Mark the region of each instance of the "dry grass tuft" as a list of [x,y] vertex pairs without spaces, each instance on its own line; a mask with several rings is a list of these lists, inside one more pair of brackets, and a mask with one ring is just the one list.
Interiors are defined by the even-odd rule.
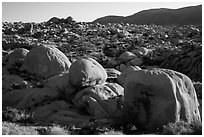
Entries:
[[200,123],[190,123],[192,124],[182,121],[174,123],[170,123],[167,125],[163,126],[163,130],[162,134],[169,135],[202,135],[202,123],[198,122]]

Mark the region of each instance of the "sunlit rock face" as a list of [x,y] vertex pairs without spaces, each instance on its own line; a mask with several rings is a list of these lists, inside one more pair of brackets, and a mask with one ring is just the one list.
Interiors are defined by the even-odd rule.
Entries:
[[71,67],[70,65],[69,77],[69,81],[71,85],[77,88],[81,88],[89,86],[93,86],[97,84],[102,84],[106,81],[107,77],[107,74],[105,70],[98,62],[91,58],[82,58],[72,63]]
[[63,72],[67,72],[68,71],[71,64],[71,63],[67,57],[61,51],[56,48],[52,46],[39,46],[34,48],[26,55],[25,61],[22,67],[21,66],[21,70],[25,70],[29,73],[34,74],[47,78],[51,76],[59,74]]
[[186,121],[190,123],[192,122],[196,122],[200,121],[199,105],[196,93],[192,83],[190,79],[186,75],[179,73],[175,71],[164,69],[151,69],[149,70],[140,70],[132,72],[130,76],[129,74],[126,79],[124,89],[125,94],[124,95],[125,109],[124,113],[127,113],[130,117],[131,121],[133,121],[140,127],[148,129],[154,129],[166,124],[170,122],[176,122],[181,120]]

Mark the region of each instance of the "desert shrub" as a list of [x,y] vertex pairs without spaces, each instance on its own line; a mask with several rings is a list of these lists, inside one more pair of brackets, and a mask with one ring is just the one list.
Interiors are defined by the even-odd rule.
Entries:
[[40,135],[67,135],[70,133],[68,131],[63,128],[65,127],[61,127],[58,125],[52,125],[54,126],[44,127],[36,129]]
[[166,124],[168,125],[163,126],[163,130],[162,134],[169,135],[201,135],[202,133],[202,123],[190,123],[192,124],[182,121],[174,123],[172,123]]
[[6,107],[6,108],[2,110],[2,121],[18,122],[23,123],[33,123],[33,114],[29,112],[26,110],[20,110],[9,107]]
[[38,135],[38,133],[35,129],[37,128],[33,126],[21,125],[23,124],[18,124],[11,122],[2,122],[2,135]]

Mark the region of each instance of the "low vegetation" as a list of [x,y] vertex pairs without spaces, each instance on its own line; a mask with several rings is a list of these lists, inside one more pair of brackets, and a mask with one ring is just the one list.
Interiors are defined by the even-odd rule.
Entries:
[[97,123],[91,122],[83,127],[79,127],[72,125],[67,125],[63,124],[55,123],[44,124],[36,122],[33,121],[32,114],[27,112],[26,110],[20,110],[9,108],[7,108],[3,110],[2,117],[2,134],[5,135],[91,135],[89,134],[96,135],[131,135],[144,134],[153,135],[157,134],[164,135],[201,135],[202,133],[202,124],[200,123],[194,123],[190,124],[186,122],[168,123],[170,124],[165,125],[160,129],[154,130],[156,131],[151,131],[139,130],[135,125],[131,124],[118,124],[114,123],[106,125],[101,126],[96,124]]

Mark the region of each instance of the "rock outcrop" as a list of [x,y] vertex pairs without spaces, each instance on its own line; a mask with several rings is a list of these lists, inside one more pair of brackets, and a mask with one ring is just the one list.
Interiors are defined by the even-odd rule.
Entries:
[[97,85],[86,88],[78,92],[73,100],[74,104],[78,107],[83,109],[88,112],[88,114],[97,118],[101,118],[116,117],[120,116],[122,111],[121,112],[122,108],[123,100],[124,90],[121,86],[115,83],[106,83],[102,85]]
[[[3,109],[8,106],[14,108],[25,109],[34,114],[35,120],[54,122],[79,124],[93,121],[94,125],[96,119],[112,121],[116,117],[123,119],[129,118],[130,121],[135,122],[137,127],[141,127],[150,129],[162,126],[168,123],[183,120],[189,122],[199,119],[197,108],[202,112],[202,45],[202,26],[189,25],[183,26],[138,25],[134,24],[115,24],[115,23],[104,25],[97,23],[75,22],[71,16],[65,19],[54,17],[48,21],[40,23],[2,22],[2,83]],[[122,102],[125,94],[125,108]],[[189,78],[194,82],[193,87]],[[165,70],[158,67],[173,70]],[[197,97],[200,106],[198,108]],[[122,112],[127,115],[123,117]],[[153,66],[157,69],[151,69]],[[195,89],[197,93],[196,98]]]
[[149,70],[139,70],[134,72],[127,76],[125,83],[124,91],[125,93],[124,97],[125,107],[125,112],[129,116],[129,119],[142,128],[150,129],[154,129],[159,127],[170,122],[176,122],[182,120],[190,123],[193,122],[201,122],[199,110],[198,108],[199,106],[196,93],[192,83],[190,79],[185,75],[171,70],[163,69],[151,69]]

